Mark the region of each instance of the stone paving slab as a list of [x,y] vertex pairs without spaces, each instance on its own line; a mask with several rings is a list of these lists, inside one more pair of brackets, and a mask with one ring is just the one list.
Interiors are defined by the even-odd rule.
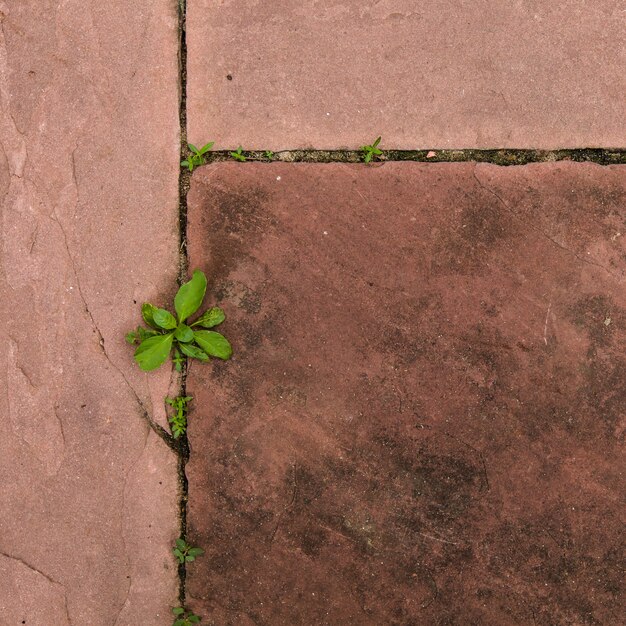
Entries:
[[210,625],[391,624],[617,624],[623,611],[623,582],[619,567],[622,522],[624,407],[626,403],[626,246],[626,167],[560,163],[504,168],[489,165],[392,163],[376,166],[333,164],[214,164],[194,171],[189,199],[190,263],[210,275],[209,291],[229,316],[222,328],[236,348],[233,360],[192,367],[187,384],[195,406],[190,415],[189,538],[207,551],[188,571],[187,587],[191,605]]
[[217,141],[216,147],[278,150],[315,147],[319,149],[356,148],[383,135],[383,147],[390,149],[447,148],[563,148],[618,147],[626,145],[626,73],[626,23],[621,0],[500,2],[485,0],[351,0],[283,1],[189,0],[188,5],[188,135],[193,142]]
[[123,335],[140,321],[139,305],[144,299],[166,303],[175,284],[178,262],[178,83],[176,6],[170,0],[113,2],[24,0],[0,3],[0,197],[2,201],[2,242],[0,282],[2,384],[0,402],[4,425],[0,446],[0,624],[29,626],[171,624],[170,605],[177,600],[177,570],[170,547],[178,531],[176,457],[153,432],[142,417],[144,410],[162,420],[170,373],[147,376],[138,371]]

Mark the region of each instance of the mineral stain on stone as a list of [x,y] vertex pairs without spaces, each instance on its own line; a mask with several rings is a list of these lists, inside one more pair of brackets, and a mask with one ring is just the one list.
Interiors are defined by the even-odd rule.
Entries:
[[612,236],[625,215],[626,168],[561,163],[512,168],[466,164],[395,163],[376,167],[308,164],[215,164],[194,172],[189,203],[191,264],[215,276],[215,289],[237,352],[226,369],[219,364],[189,372],[188,390],[196,399],[189,430],[191,445],[189,535],[208,552],[188,573],[189,604],[212,624],[316,624],[615,624],[623,591],[618,565],[621,543],[617,503],[623,490],[619,451],[623,430],[626,347],[623,242]]

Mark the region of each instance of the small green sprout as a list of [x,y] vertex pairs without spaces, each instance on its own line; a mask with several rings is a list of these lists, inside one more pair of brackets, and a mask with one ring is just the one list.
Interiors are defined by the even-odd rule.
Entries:
[[151,371],[161,366],[172,352],[175,367],[179,372],[186,358],[192,358],[205,362],[214,357],[226,360],[232,356],[232,347],[226,338],[218,332],[207,330],[221,324],[225,319],[225,314],[220,308],[214,307],[205,311],[192,324],[187,324],[188,318],[196,312],[202,303],[206,292],[207,280],[203,272],[196,270],[191,280],[181,286],[174,299],[174,305],[177,317],[173,316],[170,312],[148,303],[142,304],[142,317],[148,328],[139,327],[125,336],[129,344],[139,344],[135,351],[135,360],[143,371]]
[[210,151],[215,142],[209,142],[200,149],[188,142],[188,148],[191,153],[186,160],[181,161],[181,167],[188,167],[190,173],[196,167],[205,163],[204,155],[209,151]]
[[168,417],[174,439],[177,439],[186,433],[188,404],[192,400],[191,396],[178,396],[174,398],[165,397],[165,402],[174,408],[175,412],[172,416]]
[[264,153],[265,158],[271,161],[272,160],[274,156],[274,152],[269,150],[266,150]]
[[383,154],[382,152],[378,147],[381,140],[380,136],[370,145],[366,145],[361,147],[360,149],[363,153],[363,158],[365,163],[371,162],[375,156]]
[[200,548],[190,546],[184,539],[180,538],[176,540],[176,545],[173,549],[173,553],[181,564],[195,561],[196,557],[204,555],[204,550]]
[[171,626],[188,626],[199,623],[201,620],[201,618],[193,613],[194,612],[187,611],[182,607],[176,607],[171,609],[175,617],[175,620]]
[[236,160],[242,162],[246,161],[246,157],[243,153],[243,150],[241,146],[239,146],[236,151],[233,151],[229,152],[230,156]]

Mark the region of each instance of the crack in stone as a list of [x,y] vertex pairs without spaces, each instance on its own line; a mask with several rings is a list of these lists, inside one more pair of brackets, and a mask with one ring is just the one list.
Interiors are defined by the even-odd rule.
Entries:
[[[22,366],[15,362],[15,366],[20,372],[26,380],[31,388],[36,389],[36,385],[35,385],[30,377]],[[16,345],[17,347],[17,342]]]
[[[60,431],[64,450],[66,449],[66,442],[62,420],[58,413],[58,407],[54,404],[53,409],[54,413],[58,421]],[[57,472],[58,474],[58,469]]]
[[62,233],[67,254],[70,261],[77,286],[78,292],[84,306],[84,310],[90,319],[93,327],[98,337],[98,341],[101,349],[106,356],[106,352],[104,346],[104,338],[97,325],[93,316],[90,311],[83,293],[82,290],[73,256],[70,251],[66,231],[58,217],[55,210],[50,214],[50,218],[57,223]]
[[[533,230],[545,238],[560,249],[568,253],[583,263],[600,268],[606,272],[611,276],[621,282],[620,278],[605,266],[599,263],[580,256],[574,251],[559,243],[542,230],[533,225],[532,222],[523,222]],[[475,180],[479,187],[497,199],[504,209],[516,218],[519,222],[523,221],[519,215],[508,205],[500,195],[481,181],[476,171],[478,164],[475,164],[472,173]]]
[[106,351],[104,338],[89,308],[83,293],[74,259],[69,247],[67,236],[64,228],[55,211],[49,217],[56,222],[62,233],[67,254],[70,262],[77,286],[78,293],[83,303],[84,309],[91,322],[93,328],[97,335],[99,345],[103,355],[114,369],[118,372],[133,395],[136,402],[140,409],[140,413],[142,417],[153,431],[167,444],[170,449],[178,453],[178,447],[172,436],[162,427],[151,418],[147,408],[130,382],[120,367],[114,363]]
[[44,578],[50,583],[61,588],[63,592],[64,600],[64,608],[68,622],[71,626],[71,619],[69,613],[67,593],[66,585],[54,579],[43,571],[32,565],[23,559],[7,553],[3,551],[0,551],[0,555],[8,559],[12,560],[21,564],[30,570],[38,574]]
[[76,163],[75,154],[78,148],[78,143],[74,148],[71,153],[71,166],[72,176],[74,184],[76,191],[76,207],[80,203],[79,188],[76,171]]

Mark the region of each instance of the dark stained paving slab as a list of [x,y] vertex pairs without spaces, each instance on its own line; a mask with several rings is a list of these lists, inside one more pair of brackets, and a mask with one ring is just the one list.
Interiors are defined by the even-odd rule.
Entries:
[[356,148],[382,135],[385,148],[564,148],[619,147],[626,145],[626,46],[626,24],[623,0],[595,0],[589,3],[564,0],[510,2],[487,0],[327,0],[283,0],[271,2],[264,0],[189,0],[187,21],[189,138],[195,143],[216,140],[216,147],[278,150],[300,148]]
[[187,570],[190,603],[211,625],[618,624],[624,608],[620,561],[623,555],[623,441],[626,398],[626,314],[625,271],[626,167],[560,163],[504,168],[488,165],[395,163],[382,166],[224,163],[196,170],[189,199],[191,267],[207,271],[213,296],[229,315],[224,330],[236,347],[233,361],[192,367],[187,386],[192,395],[189,535],[207,554]]

